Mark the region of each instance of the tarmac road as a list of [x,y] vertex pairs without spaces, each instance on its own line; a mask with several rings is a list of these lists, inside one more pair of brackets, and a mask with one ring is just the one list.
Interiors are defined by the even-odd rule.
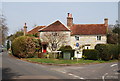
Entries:
[[63,74],[54,70],[49,69],[47,66],[35,64],[23,61],[10,56],[5,52],[2,54],[2,79],[69,79],[73,78],[65,74]]
[[[56,66],[37,64],[26,62],[19,59],[17,59],[8,55],[7,52],[4,52],[2,56],[2,79],[79,79],[83,80],[88,79],[101,79],[102,81],[106,81],[106,79],[113,79],[118,80],[119,77],[118,76],[120,73],[119,69],[118,68],[118,64],[119,66],[118,62],[110,63],[94,64],[90,65],[74,66]],[[1,59],[1,55],[0,57]]]

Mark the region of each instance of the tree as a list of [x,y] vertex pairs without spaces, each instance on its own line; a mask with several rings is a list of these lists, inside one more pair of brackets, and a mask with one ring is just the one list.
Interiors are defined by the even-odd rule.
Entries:
[[48,44],[48,48],[52,51],[50,52],[58,50],[61,46],[66,44],[70,41],[68,40],[69,38],[69,34],[65,32],[44,32],[42,36],[43,37],[41,37],[43,42],[47,42]]
[[113,31],[112,29],[113,33],[115,33],[118,37],[117,36],[118,39],[118,44],[120,44],[120,24],[117,20],[116,23],[114,26]]
[[110,44],[117,44],[118,40],[118,35],[117,35],[113,33],[109,33],[111,34],[107,34],[107,43]]
[[116,44],[120,43],[120,25],[118,21],[116,21],[116,24],[111,27],[108,28],[107,41],[108,44]]
[[6,38],[8,33],[8,28],[6,22],[5,24],[6,20],[5,17],[2,15],[0,15],[0,28],[1,32],[0,33],[2,34],[1,39],[2,37],[2,45],[6,44],[5,43]]
[[12,41],[16,38],[22,36],[23,36],[23,32],[24,31],[20,30],[18,31],[14,34],[12,34],[6,38],[9,39],[11,41]]
[[113,33],[120,34],[120,24],[117,20],[116,23],[114,26],[113,31],[112,29]]
[[8,39],[7,44],[7,50],[9,50],[10,46],[10,41]]

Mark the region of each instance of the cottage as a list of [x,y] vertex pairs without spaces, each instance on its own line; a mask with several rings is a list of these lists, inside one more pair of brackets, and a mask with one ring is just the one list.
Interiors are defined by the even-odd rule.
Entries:
[[[66,39],[62,38],[63,39],[67,41],[65,43],[65,41],[61,43],[60,44],[59,46],[63,44],[66,45],[70,45],[73,49],[77,50],[75,52],[75,57],[80,58],[81,58],[83,48],[84,49],[94,49],[95,45],[98,44],[103,43],[101,44],[106,44],[107,37],[106,37],[108,26],[108,19],[106,18],[104,19],[104,23],[102,24],[73,24],[73,18],[71,13],[68,13],[67,20],[67,26],[66,26],[63,24],[58,20],[51,24],[47,26],[39,26],[35,28],[28,32],[28,34],[37,34],[38,37],[38,34],[41,41],[42,41],[43,47],[43,52],[50,51],[51,48],[47,48],[47,44],[48,45],[52,47],[58,47],[58,46],[54,44],[56,43],[49,44],[50,40],[44,40],[45,38],[44,34],[49,33],[49,37],[51,37],[53,39],[54,39],[55,38],[51,36],[61,36],[56,34],[61,33],[63,33],[60,35],[65,34],[63,35],[67,34]],[[59,41],[58,40],[54,40],[55,43],[55,41]],[[53,41],[52,39],[52,42],[54,42]],[[56,48],[55,50],[57,50]]]

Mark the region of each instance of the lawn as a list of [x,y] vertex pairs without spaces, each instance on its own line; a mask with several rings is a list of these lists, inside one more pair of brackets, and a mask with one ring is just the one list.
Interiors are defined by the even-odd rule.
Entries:
[[53,59],[41,58],[28,58],[25,60],[32,62],[43,63],[56,64],[90,64],[103,63],[116,62],[119,60],[116,60],[104,61],[100,60],[89,60],[79,59],[78,61],[76,60],[66,60],[60,59],[62,60],[57,59]]

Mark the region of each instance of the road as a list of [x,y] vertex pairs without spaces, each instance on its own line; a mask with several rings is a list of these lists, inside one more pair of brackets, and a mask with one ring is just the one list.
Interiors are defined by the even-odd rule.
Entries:
[[[81,80],[90,79],[102,79],[100,80],[105,81],[105,79],[118,79],[118,75],[120,74],[118,71],[118,64],[117,62],[111,63],[96,64],[90,65],[74,66],[56,66],[36,64],[23,61],[19,59],[17,59],[8,55],[8,54],[4,52],[2,55],[2,79],[83,79]],[[1,59],[1,55],[0,57]]]

